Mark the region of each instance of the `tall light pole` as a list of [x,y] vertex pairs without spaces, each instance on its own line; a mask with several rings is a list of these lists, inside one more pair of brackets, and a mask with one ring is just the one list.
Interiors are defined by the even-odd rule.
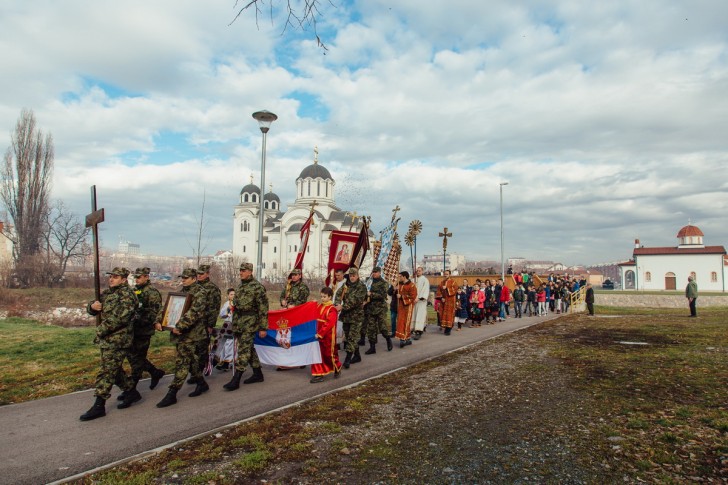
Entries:
[[259,281],[262,280],[263,260],[263,237],[264,215],[264,198],[265,176],[266,150],[266,144],[267,134],[273,121],[277,120],[277,115],[266,110],[253,113],[252,117],[258,121],[260,129],[263,135],[262,146],[261,171],[261,176],[259,200],[260,204],[259,213],[257,259],[257,265],[256,276]]
[[500,192],[500,222],[501,256],[501,275],[505,285],[505,271],[504,248],[504,243],[503,220],[503,186],[508,185],[508,182],[502,182],[499,184]]

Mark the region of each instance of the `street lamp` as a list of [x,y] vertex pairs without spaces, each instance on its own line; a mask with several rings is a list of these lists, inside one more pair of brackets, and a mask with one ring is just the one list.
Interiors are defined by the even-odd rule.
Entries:
[[269,129],[273,121],[277,120],[277,115],[266,110],[253,113],[252,117],[258,121],[260,129],[263,135],[262,146],[261,171],[261,176],[259,200],[260,204],[259,213],[258,236],[257,259],[257,267],[256,276],[259,281],[262,281],[263,258],[263,237],[264,215],[264,198],[265,176],[266,148],[266,140]]
[[508,181],[499,183],[500,193],[500,228],[501,250],[501,275],[505,285],[505,271],[504,248],[504,244],[503,221],[503,186],[508,185]]

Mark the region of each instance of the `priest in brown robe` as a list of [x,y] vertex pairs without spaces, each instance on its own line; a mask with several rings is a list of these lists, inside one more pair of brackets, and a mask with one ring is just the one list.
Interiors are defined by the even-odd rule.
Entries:
[[445,335],[450,335],[454,322],[454,318],[457,302],[457,285],[453,279],[452,279],[450,270],[445,270],[444,274],[445,278],[439,285],[439,291],[441,295],[440,321],[441,327],[445,329]]
[[409,279],[409,274],[406,270],[399,274],[399,286],[397,295],[398,299],[397,325],[395,337],[400,339],[400,348],[412,344],[411,335],[414,306],[417,301],[417,288],[413,282]]

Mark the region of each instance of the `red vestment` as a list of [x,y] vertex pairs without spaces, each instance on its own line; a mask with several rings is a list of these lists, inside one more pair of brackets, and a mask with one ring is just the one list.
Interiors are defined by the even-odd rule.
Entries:
[[409,280],[405,283],[399,285],[398,294],[399,292],[398,304],[397,323],[395,337],[402,340],[410,339],[413,312],[415,304],[417,300],[417,288],[413,282]]
[[457,292],[457,286],[455,282],[452,278],[446,278],[441,284],[439,288],[442,297],[441,310],[440,314],[441,318],[440,323],[443,328],[452,328],[453,326],[455,312],[456,308]]
[[312,364],[311,371],[313,376],[324,376],[334,372],[339,372],[342,368],[338,355],[338,348],[336,342],[336,334],[337,312],[332,303],[326,304],[318,304],[319,316],[317,320],[317,339],[318,337],[321,352],[322,362],[318,364]]

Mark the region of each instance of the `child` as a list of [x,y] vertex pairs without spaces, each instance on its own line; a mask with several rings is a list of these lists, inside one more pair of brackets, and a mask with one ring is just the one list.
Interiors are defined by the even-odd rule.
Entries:
[[322,363],[311,365],[312,377],[310,382],[315,383],[322,382],[325,376],[333,372],[335,378],[339,377],[342,365],[339,360],[336,339],[337,312],[333,305],[333,290],[328,287],[323,287],[320,292],[320,303],[318,304],[319,316],[317,323],[317,332],[316,337],[319,341],[321,351]]

